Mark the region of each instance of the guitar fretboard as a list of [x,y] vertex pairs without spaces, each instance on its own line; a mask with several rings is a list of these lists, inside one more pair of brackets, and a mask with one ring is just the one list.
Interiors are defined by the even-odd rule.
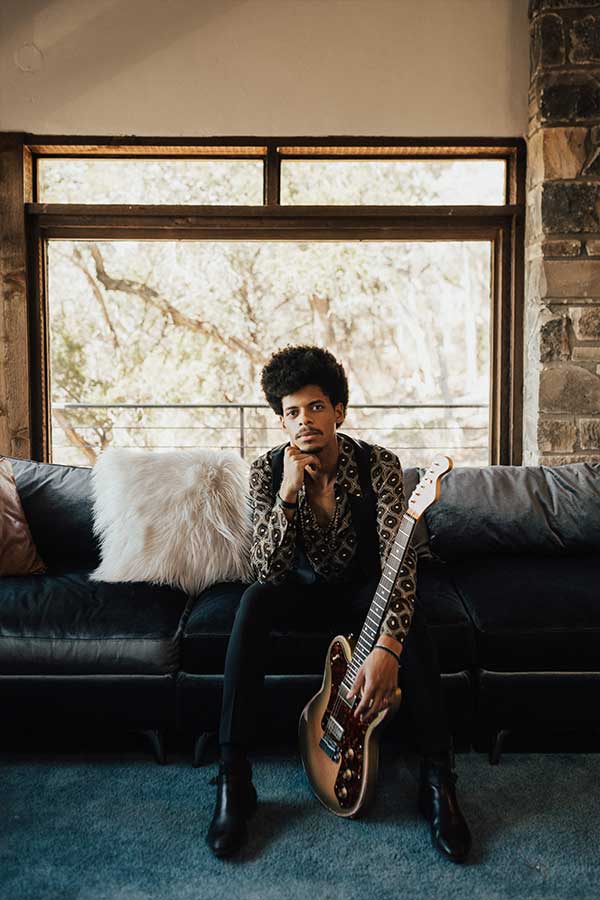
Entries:
[[355,646],[353,654],[342,683],[346,689],[350,690],[358,669],[366,659],[376,643],[385,612],[399,571],[403,563],[412,534],[417,523],[416,518],[407,512],[403,517],[394,543],[387,558],[376,590],[358,639]]

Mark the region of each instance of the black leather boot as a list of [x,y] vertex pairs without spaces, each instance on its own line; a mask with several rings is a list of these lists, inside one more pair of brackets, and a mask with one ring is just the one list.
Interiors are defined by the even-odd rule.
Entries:
[[223,857],[231,855],[243,845],[247,838],[247,821],[257,808],[257,794],[251,779],[252,771],[250,763],[246,760],[240,763],[224,763],[221,759],[218,775],[211,781],[217,785],[217,793],[215,809],[206,838],[208,845],[216,856]]
[[432,843],[443,856],[455,862],[463,862],[468,854],[471,846],[471,837],[469,829],[458,805],[455,789],[457,774],[453,771],[450,754],[423,755],[421,759],[418,809],[431,824]]

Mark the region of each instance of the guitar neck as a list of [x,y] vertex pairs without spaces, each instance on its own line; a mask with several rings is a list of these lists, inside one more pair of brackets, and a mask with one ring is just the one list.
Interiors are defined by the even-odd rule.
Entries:
[[399,571],[404,561],[411,538],[417,523],[417,519],[407,511],[403,517],[396,538],[385,563],[382,574],[357,642],[343,682],[348,689],[350,689],[360,666],[364,662],[376,643],[387,606]]

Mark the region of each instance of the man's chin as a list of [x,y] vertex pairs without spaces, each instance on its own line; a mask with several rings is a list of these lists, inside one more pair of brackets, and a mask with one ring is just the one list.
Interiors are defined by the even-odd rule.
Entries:
[[303,449],[306,447],[306,451],[315,453],[319,452],[324,448],[319,442],[323,439],[319,436],[312,439],[308,439],[305,437],[301,437],[297,439],[297,443],[302,445]]

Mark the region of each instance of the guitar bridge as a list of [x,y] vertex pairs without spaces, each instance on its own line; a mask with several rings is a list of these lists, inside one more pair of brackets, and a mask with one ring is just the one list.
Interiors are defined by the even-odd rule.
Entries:
[[337,743],[328,734],[324,734],[319,743],[320,748],[327,754],[332,761],[337,762],[340,758],[340,749]]

